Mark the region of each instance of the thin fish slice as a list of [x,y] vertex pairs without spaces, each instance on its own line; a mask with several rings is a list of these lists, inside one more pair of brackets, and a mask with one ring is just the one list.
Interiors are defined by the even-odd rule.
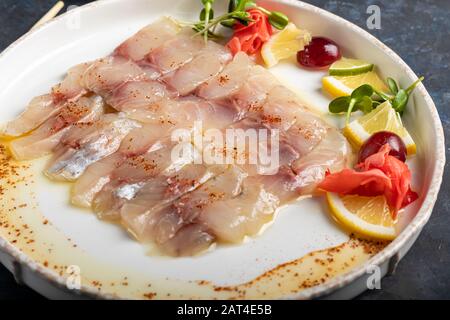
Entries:
[[147,61],[157,70],[162,74],[166,74],[173,71],[190,62],[204,48],[205,44],[201,37],[193,37],[193,30],[184,30],[181,34],[174,38],[169,40],[160,47],[155,50],[147,57]]
[[47,120],[59,112],[64,107],[64,103],[68,100],[74,101],[86,93],[80,82],[82,75],[89,65],[89,63],[84,63],[71,68],[62,82],[52,88],[52,93],[36,97],[30,102],[25,111],[12,121],[7,123],[3,131],[3,135],[13,137],[17,137],[25,134],[35,129]]
[[90,207],[94,197],[111,179],[111,174],[123,163],[130,157],[135,157],[145,153],[152,148],[156,149],[159,148],[159,143],[166,138],[171,129],[169,125],[150,125],[146,124],[131,131],[123,140],[118,151],[113,154],[90,165],[75,183],[72,189],[72,195],[71,200],[73,204],[83,207]]
[[110,155],[119,149],[122,139],[133,129],[140,125],[136,122],[128,119],[119,114],[106,114],[99,120],[94,122],[77,124],[63,137],[54,157],[50,162],[45,172],[47,176],[54,180],[67,181],[73,181],[80,177],[89,165],[98,161]]
[[151,80],[145,80],[143,81],[138,81],[126,82],[115,89],[107,99],[107,103],[117,111],[128,112],[132,112],[138,109],[149,107],[159,103],[163,100],[166,100],[171,97],[171,94],[164,85],[159,82]]
[[55,147],[59,144],[62,137],[71,127],[74,123],[85,123],[94,121],[100,117],[103,113],[103,100],[97,96],[89,98],[81,98],[75,102],[67,102],[58,114],[49,119],[40,127],[28,135],[10,142],[10,149],[14,157],[18,160],[28,160],[38,158],[46,155],[52,152]]
[[259,233],[262,227],[273,219],[273,217],[279,207],[298,198],[302,194],[300,188],[299,190],[295,173],[287,166],[282,166],[275,175],[257,175],[248,177],[243,181],[241,193],[235,197],[215,202],[209,206],[204,208],[197,222],[206,226],[218,241],[228,243],[241,243],[246,236],[253,236]]
[[279,85],[279,81],[266,69],[256,65],[251,67],[249,76],[239,91],[231,97],[231,103],[236,106],[244,117],[246,113],[250,111],[256,112],[261,110],[268,96],[268,93],[275,87]]
[[132,199],[145,184],[145,182],[161,174],[168,175],[176,172],[185,166],[193,162],[198,155],[194,147],[189,143],[188,151],[181,157],[174,159],[172,153],[176,144],[169,141],[159,143],[154,146],[145,154],[131,157],[127,157],[124,162],[110,174],[110,182],[105,185],[100,192],[95,195],[92,204],[94,210],[101,219],[116,219],[120,218],[120,209],[127,201]]
[[[241,191],[242,182],[246,175],[239,167],[234,167],[226,170],[223,174],[213,177],[193,192],[188,193],[161,210],[154,210],[146,214],[133,214],[133,208],[129,207],[124,207],[122,211],[122,221],[136,237],[142,241],[155,241],[163,249],[176,255],[186,255],[194,252],[193,247],[198,247],[204,248],[209,246],[214,237],[211,233],[206,238],[204,233],[201,238],[207,242],[200,245],[199,243],[191,242],[180,243],[176,240],[177,233],[194,223],[196,219],[201,213],[204,207],[208,206],[217,201],[238,195]],[[176,243],[180,247],[173,247]],[[198,230],[197,227],[191,230]]]
[[168,17],[164,17],[145,27],[124,42],[115,50],[115,54],[125,57],[134,61],[140,61],[142,60],[155,49],[162,45],[171,38],[175,37],[180,30],[180,28],[174,20]]
[[63,106],[63,104],[57,105],[54,104],[53,97],[51,94],[46,94],[35,98],[30,102],[25,111],[21,113],[18,117],[6,124],[6,125],[2,133],[3,135],[11,137],[17,137],[25,134],[35,129],[47,120],[59,112]]
[[250,71],[253,64],[249,58],[245,53],[240,52],[234,57],[233,61],[226,66],[223,71],[199,87],[198,92],[199,96],[209,100],[213,100],[222,99],[233,95],[238,92],[247,81],[250,74]]
[[116,56],[110,56],[98,60],[92,63],[83,74],[81,79],[81,83],[84,88],[97,94],[105,98],[108,98],[116,88],[127,82],[132,81],[147,80],[147,74],[134,62],[125,58]]
[[[135,237],[144,242],[152,241],[153,239],[145,230],[146,225],[140,222],[151,218],[152,216],[156,216],[166,207],[184,195],[194,190],[211,179],[221,174],[226,170],[226,166],[211,166],[190,164],[173,174],[169,175],[160,175],[147,181],[140,189],[133,198],[128,200],[122,207],[120,211],[122,222]],[[166,237],[162,234],[156,238],[158,242],[165,242]]]
[[326,134],[319,144],[310,152],[299,159],[292,165],[293,170],[295,171],[299,187],[303,193],[313,193],[318,183],[319,183],[325,178],[326,172],[337,172],[349,166],[350,162],[351,149],[345,137],[335,128],[329,128]]
[[72,99],[77,99],[82,95],[86,93],[86,91],[83,87],[81,81],[82,77],[85,72],[89,67],[92,63],[83,63],[73,67],[68,70],[67,75],[63,81],[52,88],[52,93],[55,103]]
[[229,51],[223,47],[213,42],[208,42],[208,44],[188,63],[180,67],[175,71],[172,72],[164,77],[164,81],[171,87],[175,89],[180,95],[184,96],[194,91],[197,87],[206,82],[218,74],[231,59],[232,57]]

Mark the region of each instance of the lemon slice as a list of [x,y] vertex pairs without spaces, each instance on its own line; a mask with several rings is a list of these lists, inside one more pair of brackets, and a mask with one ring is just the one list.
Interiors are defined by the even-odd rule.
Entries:
[[354,59],[342,58],[331,65],[328,73],[332,76],[350,76],[362,74],[373,71],[374,65],[361,60]]
[[311,39],[311,34],[307,31],[299,29],[292,23],[290,23],[280,32],[272,36],[264,45],[261,50],[261,55],[267,67],[271,67],[277,64],[280,60],[289,58],[296,54],[299,51],[303,50],[306,45],[310,43]]
[[346,96],[351,95],[352,91],[365,83],[370,85],[379,91],[384,92],[388,92],[388,89],[385,83],[383,82],[375,71],[371,71],[363,74],[351,76],[327,76],[323,78],[322,82],[324,90],[330,94],[335,97]]
[[371,112],[351,122],[344,128],[343,132],[352,145],[359,149],[366,140],[374,133],[381,131],[388,131],[393,132],[400,136],[406,145],[408,155],[416,154],[416,145],[406,128],[403,125],[400,116],[391,106],[390,102],[386,101]]
[[330,209],[337,220],[350,230],[361,235],[384,240],[391,240],[395,238],[397,234],[395,227],[396,222],[392,218],[391,213],[384,196],[372,197],[363,197],[355,195],[340,196],[334,193],[327,193],[327,199]]

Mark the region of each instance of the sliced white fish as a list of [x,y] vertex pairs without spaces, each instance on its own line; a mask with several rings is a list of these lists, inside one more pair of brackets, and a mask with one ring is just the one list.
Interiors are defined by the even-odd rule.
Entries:
[[134,62],[126,58],[115,56],[110,56],[98,60],[92,63],[83,74],[81,79],[81,83],[84,88],[106,98],[113,92],[113,90],[127,82],[132,81],[147,80],[147,73]]
[[75,125],[67,132],[61,140],[61,143],[55,151],[55,155],[46,169],[45,174],[52,179],[66,181],[73,181],[80,177],[89,165],[98,161],[110,155],[119,149],[122,140],[130,131],[139,126],[137,122],[128,119],[120,115],[112,114],[107,114],[97,121],[89,123],[83,123]]
[[170,39],[176,36],[180,29],[177,23],[172,19],[168,17],[164,17],[145,27],[128,39],[117,48],[115,52],[116,54],[135,61],[141,61],[155,49],[162,45]]
[[90,207],[94,197],[111,179],[111,175],[121,164],[125,162],[128,157],[135,157],[143,154],[150,150],[155,150],[159,148],[162,140],[167,139],[168,132],[172,129],[161,125],[149,125],[147,124],[133,130],[123,139],[118,151],[113,154],[90,165],[75,183],[72,189],[72,195],[71,199],[74,204],[84,207]]
[[[194,190],[211,179],[221,174],[226,170],[226,166],[212,166],[191,164],[184,167],[175,173],[170,175],[160,175],[145,182],[136,194],[123,205],[120,211],[121,220],[131,233],[141,241],[147,242],[153,240],[152,234],[146,233],[147,225],[140,222],[145,220],[150,221],[157,216],[159,217],[159,213],[176,200],[189,192]],[[156,237],[158,242],[164,242],[168,238],[162,234]]]
[[159,82],[151,80],[147,80],[143,81],[138,81],[126,82],[116,88],[106,100],[109,105],[118,111],[127,112],[132,112],[138,109],[149,107],[149,108],[159,103],[163,100],[167,100],[171,95],[171,94],[164,85]]
[[188,142],[189,147],[186,152],[180,157],[174,159],[172,152],[174,148],[177,144],[167,140],[156,144],[144,154],[125,158],[123,162],[110,175],[110,180],[94,198],[92,204],[94,210],[101,219],[118,219],[120,216],[120,210],[127,200],[131,200],[144,185],[146,181],[154,178],[159,175],[171,175],[182,169],[186,165],[193,163],[198,154],[194,147]]
[[99,118],[103,113],[104,108],[103,100],[97,96],[89,98],[81,98],[75,102],[70,101],[64,104],[59,113],[46,121],[44,124],[30,134],[21,138],[15,140],[10,143],[10,149],[14,157],[18,160],[28,160],[38,158],[46,155],[52,152],[55,147],[59,144],[62,137],[71,128],[73,124],[80,123],[89,123]]
[[239,91],[231,97],[231,101],[241,112],[242,116],[243,116],[250,111],[256,112],[262,109],[270,91],[275,87],[279,85],[279,82],[266,68],[256,65],[251,67],[251,70],[249,76]]
[[123,160],[120,154],[115,153],[88,166],[84,172],[74,184],[71,191],[71,203],[79,207],[90,208],[94,197],[105,185],[111,181],[110,177],[111,173],[120,165]]
[[232,57],[228,49],[215,43],[210,41],[207,45],[203,47],[201,51],[189,62],[178,68],[164,77],[164,81],[171,87],[175,89],[179,94],[183,96],[193,92],[197,87],[211,79],[218,74],[231,59]]
[[147,57],[147,61],[157,70],[162,74],[166,74],[173,71],[190,62],[205,46],[203,38],[193,36],[194,34],[192,30],[185,30],[178,36],[168,41],[163,45],[155,50]]
[[63,106],[62,104],[58,105],[54,105],[53,96],[50,94],[46,94],[35,98],[30,102],[25,111],[21,113],[18,117],[6,124],[6,125],[2,133],[3,135],[13,137],[17,137],[25,134],[33,130],[39,126],[44,122],[59,112]]
[[[188,193],[161,210],[153,210],[145,214],[137,214],[133,212],[136,208],[132,206],[122,208],[122,221],[136,237],[142,241],[155,241],[166,253],[178,256],[196,254],[200,248],[205,249],[211,244],[215,237],[199,224],[198,227],[188,227],[194,225],[204,208],[210,206],[212,203],[237,196],[241,191],[242,183],[247,174],[237,167],[233,167],[228,169],[222,174],[213,177],[197,189]],[[185,239],[190,239],[194,242],[184,242],[178,241],[181,237]],[[190,235],[186,234],[182,236],[188,230],[195,231],[195,235]],[[196,241],[202,239],[200,244]]]
[[51,94],[42,95],[35,98],[30,102],[25,111],[21,113],[18,117],[11,122],[7,123],[3,131],[3,135],[13,137],[17,137],[25,134],[35,129],[47,120],[59,112],[64,107],[64,103],[68,100],[72,100],[74,101],[86,93],[80,82],[82,75],[90,64],[88,63],[84,63],[71,68],[64,80],[53,88]]
[[215,100],[233,96],[235,94],[241,89],[248,80],[253,63],[245,53],[241,52],[234,57],[233,61],[226,66],[223,71],[199,87],[198,95],[209,100]]
[[337,172],[347,167],[349,167],[351,158],[351,149],[345,137],[335,128],[328,128],[326,135],[316,147],[310,152],[302,157],[294,163],[292,167],[296,174],[297,184],[303,193],[313,193],[316,187],[325,177],[326,172]]
[[86,93],[86,91],[83,87],[81,81],[84,73],[89,67],[91,63],[83,63],[73,67],[68,70],[67,75],[63,81],[52,88],[52,93],[55,103],[71,99],[77,99],[82,95]]

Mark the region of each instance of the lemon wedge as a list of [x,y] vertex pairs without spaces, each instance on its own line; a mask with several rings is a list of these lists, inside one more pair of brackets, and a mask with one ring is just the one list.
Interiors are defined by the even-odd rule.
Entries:
[[271,37],[263,46],[261,50],[261,55],[264,62],[269,68],[277,64],[281,60],[289,58],[295,55],[299,51],[303,50],[305,46],[309,44],[311,40],[311,34],[307,31],[297,28],[293,23],[289,23],[286,28]]
[[391,106],[390,102],[386,101],[371,112],[349,123],[343,130],[343,132],[352,145],[359,149],[366,140],[374,133],[381,131],[389,131],[395,133],[401,137],[406,146],[408,155],[415,154],[417,147],[409,133],[402,123],[400,116]]
[[335,97],[347,96],[352,94],[353,90],[364,84],[369,84],[377,90],[383,92],[388,92],[388,89],[385,83],[383,82],[375,71],[371,71],[362,74],[350,76],[328,76],[324,77],[322,81],[323,89],[330,94]]
[[334,216],[343,226],[356,233],[373,238],[385,240],[391,240],[395,238],[397,234],[395,226],[396,221],[393,220],[384,196],[372,197],[363,197],[355,195],[349,195],[343,196],[333,193],[327,193],[327,201],[331,211]]

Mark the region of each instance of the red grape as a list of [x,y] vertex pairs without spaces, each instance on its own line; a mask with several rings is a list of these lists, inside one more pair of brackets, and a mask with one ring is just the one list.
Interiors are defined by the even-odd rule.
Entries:
[[339,47],[335,42],[329,39],[322,37],[313,37],[312,40],[308,46],[306,46],[304,50],[297,53],[297,59],[300,65],[309,68],[322,68],[326,67],[330,65],[341,58],[341,55]]
[[382,131],[374,134],[364,143],[359,152],[359,158],[358,163],[362,162],[370,156],[378,152],[382,146],[388,143],[391,148],[389,155],[393,156],[401,161],[405,162],[407,153],[406,147],[402,139],[396,134],[391,132],[386,131]]

